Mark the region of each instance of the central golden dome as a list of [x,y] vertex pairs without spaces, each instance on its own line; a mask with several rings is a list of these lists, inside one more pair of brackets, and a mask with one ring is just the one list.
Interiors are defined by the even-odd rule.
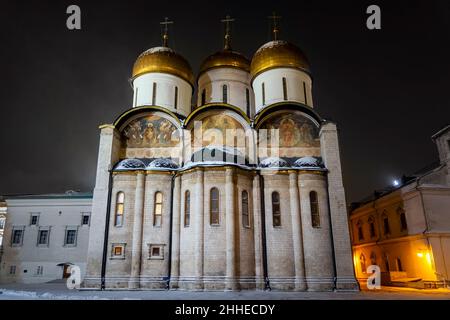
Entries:
[[243,55],[237,52],[227,49],[223,50],[218,52],[209,56],[209,57],[205,59],[200,68],[199,75],[211,69],[223,67],[227,67],[240,69],[250,73],[250,61]]
[[296,46],[286,41],[280,40],[275,40],[267,43],[260,47],[253,56],[251,63],[251,72],[252,78],[267,70],[278,67],[285,67],[296,68],[304,71],[309,72],[309,63],[303,52]]
[[132,77],[134,78],[143,74],[155,72],[172,74],[185,80],[193,86],[195,82],[192,70],[187,60],[177,53],[172,49],[168,47],[155,47],[150,49],[149,49],[139,55],[133,67]]

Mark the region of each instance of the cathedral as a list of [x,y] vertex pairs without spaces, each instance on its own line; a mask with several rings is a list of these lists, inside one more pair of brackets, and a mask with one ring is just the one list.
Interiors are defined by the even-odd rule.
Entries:
[[137,57],[132,70],[131,83],[134,93],[130,108],[118,116],[112,124],[101,125],[96,180],[93,197],[86,270],[82,287],[110,289],[248,290],[266,289],[305,291],[358,290],[353,265],[336,124],[320,117],[313,104],[311,71],[307,58],[296,45],[280,39],[277,24],[272,28],[273,39],[259,48],[250,60],[232,48],[230,25],[231,19],[227,16],[223,49],[207,57],[195,77],[188,61],[169,46],[166,18],[162,46],[150,48]]

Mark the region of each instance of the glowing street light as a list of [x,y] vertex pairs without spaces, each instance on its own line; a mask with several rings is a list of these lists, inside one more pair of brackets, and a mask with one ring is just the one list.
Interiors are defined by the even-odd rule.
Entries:
[[396,180],[393,180],[393,186],[396,186],[394,187],[399,186],[399,184],[400,184],[398,180],[394,179]]

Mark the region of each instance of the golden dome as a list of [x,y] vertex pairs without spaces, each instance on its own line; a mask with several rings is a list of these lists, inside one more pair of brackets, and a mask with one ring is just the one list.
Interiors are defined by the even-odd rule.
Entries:
[[225,49],[223,50],[211,55],[205,59],[200,68],[199,75],[211,69],[215,68],[224,67],[237,68],[245,71],[250,73],[250,61],[243,55],[235,51]]
[[266,70],[278,67],[283,67],[296,68],[304,71],[309,72],[309,63],[303,52],[297,47],[287,41],[279,40],[275,40],[267,43],[260,47],[253,56],[251,63],[251,72],[252,78],[256,77],[257,75]]
[[132,77],[134,78],[143,74],[152,72],[167,73],[177,76],[187,81],[193,86],[195,82],[192,70],[187,60],[177,53],[172,49],[168,47],[156,47],[149,49],[139,55],[133,67]]

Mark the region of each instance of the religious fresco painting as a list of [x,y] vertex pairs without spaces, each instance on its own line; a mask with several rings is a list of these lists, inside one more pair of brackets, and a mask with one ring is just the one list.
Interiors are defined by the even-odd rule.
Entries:
[[157,115],[148,115],[134,120],[124,128],[123,135],[125,138],[125,146],[128,148],[137,148],[160,147],[172,147],[177,146],[180,140],[180,136],[176,126],[173,123],[166,119]]

